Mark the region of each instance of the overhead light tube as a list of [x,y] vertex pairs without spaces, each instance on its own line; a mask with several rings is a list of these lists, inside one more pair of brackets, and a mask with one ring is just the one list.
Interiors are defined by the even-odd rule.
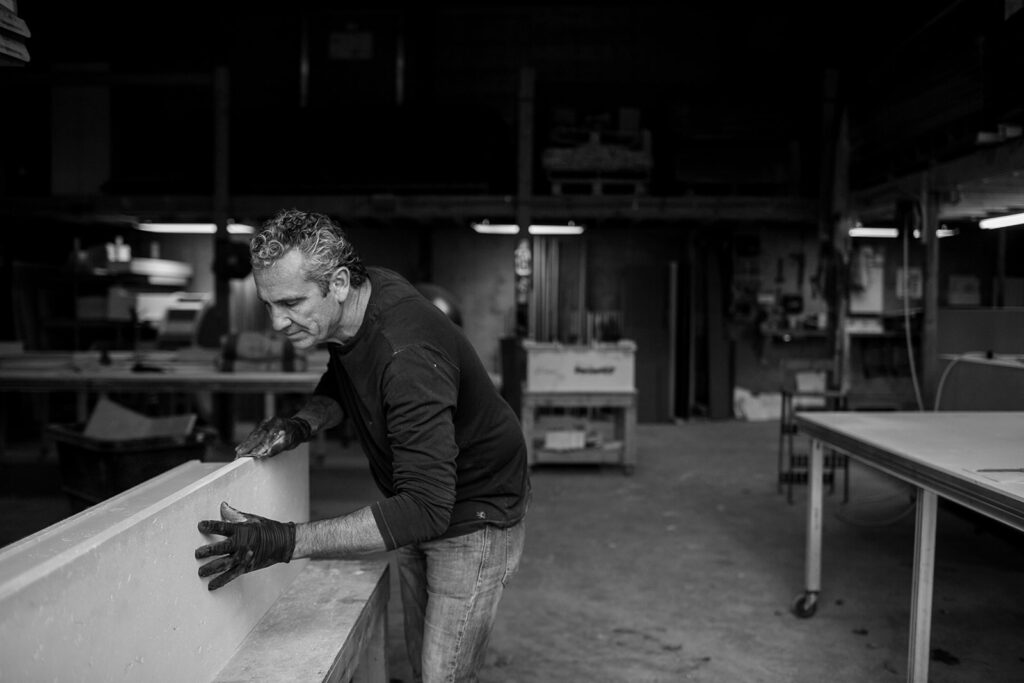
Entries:
[[571,221],[566,225],[529,225],[528,230],[529,234],[534,235],[578,235],[584,233],[584,226],[575,224]]
[[[215,234],[217,228],[215,223],[172,223],[142,222],[137,225],[137,229],[144,232],[167,234]],[[229,234],[255,234],[255,228],[249,225],[229,222],[226,229]]]
[[857,226],[849,229],[849,237],[856,237],[894,238],[898,237],[899,233],[898,228],[884,227],[869,227]]
[[486,219],[482,221],[472,223],[471,226],[476,233],[483,234],[516,235],[520,230],[519,226],[515,224],[492,224]]
[[1018,213],[1002,216],[983,219],[979,222],[980,229],[995,229],[1009,227],[1024,224],[1024,213]]

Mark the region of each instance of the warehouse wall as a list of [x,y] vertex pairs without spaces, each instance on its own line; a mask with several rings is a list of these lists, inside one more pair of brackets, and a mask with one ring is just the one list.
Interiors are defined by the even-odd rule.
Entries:
[[514,262],[513,255],[517,238],[513,236],[480,235],[465,227],[454,227],[436,230],[432,242],[432,282],[448,290],[457,298],[463,320],[463,329],[489,371],[501,374],[500,339],[514,332]]

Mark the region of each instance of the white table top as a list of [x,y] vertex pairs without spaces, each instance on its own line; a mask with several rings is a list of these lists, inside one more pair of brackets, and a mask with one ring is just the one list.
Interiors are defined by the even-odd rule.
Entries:
[[799,430],[878,469],[1017,528],[1024,530],[1024,472],[981,472],[982,469],[1024,469],[1024,412],[816,412],[796,413],[794,420]]

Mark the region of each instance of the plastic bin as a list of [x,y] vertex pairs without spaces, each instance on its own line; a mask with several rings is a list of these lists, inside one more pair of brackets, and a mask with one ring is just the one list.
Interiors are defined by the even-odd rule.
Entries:
[[121,440],[101,440],[83,436],[84,426],[79,424],[69,425],[54,424],[46,426],[45,433],[55,443],[57,450],[61,487],[67,496],[74,512],[78,512],[190,460],[205,460],[208,441],[213,440],[210,433],[198,430],[185,437],[168,437]]

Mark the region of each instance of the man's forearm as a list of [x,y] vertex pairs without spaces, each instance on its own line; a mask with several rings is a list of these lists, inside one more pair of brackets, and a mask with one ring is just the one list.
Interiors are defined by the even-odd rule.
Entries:
[[370,508],[364,507],[346,516],[297,524],[295,531],[295,546],[292,559],[307,557],[317,558],[346,557],[386,551],[387,549]]
[[307,421],[312,429],[312,435],[326,429],[335,426],[341,422],[344,416],[342,408],[335,400],[325,396],[315,395],[292,417],[299,417]]

